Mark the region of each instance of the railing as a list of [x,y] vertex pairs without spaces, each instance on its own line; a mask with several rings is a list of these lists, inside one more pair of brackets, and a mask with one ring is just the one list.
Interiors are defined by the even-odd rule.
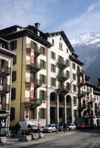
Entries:
[[0,84],[0,92],[9,92],[10,90],[10,85],[2,84]]
[[67,66],[69,66],[69,62],[67,60],[67,62],[62,59],[58,59],[58,62]]
[[41,53],[41,48],[37,48],[39,47],[33,45],[30,43],[29,42],[26,46],[26,50],[27,49],[31,48],[35,50],[35,52]]
[[31,67],[31,65],[35,67],[41,68],[41,64],[39,64],[36,62],[33,63],[35,64],[32,64],[30,59],[28,60],[26,60],[26,65],[30,65]]
[[9,111],[9,106],[10,108],[9,104],[0,104],[0,111]]
[[34,104],[42,104],[42,100],[43,99],[39,98],[30,99],[30,97],[26,97],[25,99],[25,103],[26,102]]
[[52,105],[56,106],[56,103],[58,102],[50,100],[50,105]]
[[64,106],[64,102],[60,102],[59,100],[59,106]]
[[71,108],[71,103],[70,102],[66,102],[66,106],[70,106]]
[[78,76],[80,73],[82,74],[86,72],[84,70],[80,70],[78,71],[77,72]]
[[64,77],[69,78],[69,74],[68,73],[60,72],[58,73],[58,77]]
[[0,65],[0,73],[11,74],[11,68],[7,66],[4,66]]
[[31,77],[27,77],[26,79],[26,83],[28,83],[33,82],[38,85],[42,85],[42,81],[38,79]]

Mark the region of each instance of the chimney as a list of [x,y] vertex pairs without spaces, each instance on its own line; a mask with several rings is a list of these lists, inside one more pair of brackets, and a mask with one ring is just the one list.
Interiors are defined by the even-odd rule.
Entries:
[[35,22],[35,27],[37,30],[37,35],[40,36],[40,30],[39,32],[40,28],[40,24],[37,22],[36,24]]
[[39,31],[40,29],[40,25],[37,21],[37,23],[35,23],[35,29],[36,27]]

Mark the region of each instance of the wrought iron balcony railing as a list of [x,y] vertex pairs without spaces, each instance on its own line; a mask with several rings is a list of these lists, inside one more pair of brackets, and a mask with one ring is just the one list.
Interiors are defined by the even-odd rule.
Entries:
[[11,68],[7,66],[4,66],[0,65],[0,74],[10,75],[11,73]]
[[10,107],[9,104],[0,104],[0,111],[3,111],[8,112],[10,108],[8,107]]

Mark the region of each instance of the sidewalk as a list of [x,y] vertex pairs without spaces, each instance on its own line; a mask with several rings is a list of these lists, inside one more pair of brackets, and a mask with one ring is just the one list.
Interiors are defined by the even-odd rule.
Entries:
[[4,144],[1,144],[0,142],[0,148],[18,148],[30,145],[32,145],[40,143],[47,142],[53,140],[57,138],[61,138],[59,137],[63,136],[67,135],[65,136],[70,135],[76,133],[76,131],[66,131],[65,133],[63,132],[59,132],[57,135],[55,132],[51,133],[45,133],[45,134],[44,138],[40,138],[37,140],[32,140],[28,142],[29,141],[18,141],[18,138],[12,138],[8,137],[7,140],[8,141]]

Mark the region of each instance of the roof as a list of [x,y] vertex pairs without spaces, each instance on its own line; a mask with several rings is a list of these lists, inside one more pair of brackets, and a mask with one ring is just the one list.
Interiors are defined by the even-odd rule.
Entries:
[[16,54],[9,50],[5,49],[1,47],[0,48],[0,53],[2,53],[8,55],[12,57],[14,57]]
[[[28,27],[23,27],[16,25],[0,30],[0,37],[4,38],[5,39],[9,40],[25,36],[27,36],[33,39],[34,40],[35,40],[44,45],[48,47],[50,47],[53,45],[51,43],[47,41],[47,36],[42,32],[33,26],[29,25]],[[40,33],[40,37],[38,34],[37,36],[37,31],[41,32]]]
[[74,52],[74,50],[71,44],[63,30],[59,31],[51,32],[46,33],[47,38],[48,37],[61,35],[61,36],[63,39],[65,43],[68,47],[71,52]]

